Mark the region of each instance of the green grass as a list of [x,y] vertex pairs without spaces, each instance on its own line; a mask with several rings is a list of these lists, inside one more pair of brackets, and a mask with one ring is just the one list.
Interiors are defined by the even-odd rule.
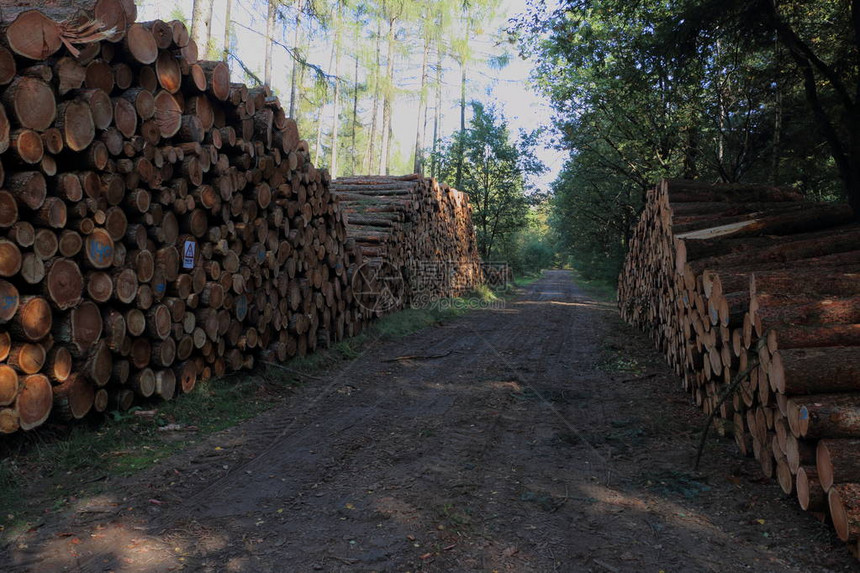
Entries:
[[617,299],[617,290],[614,284],[604,281],[596,279],[585,279],[578,270],[572,269],[574,279],[578,286],[590,296],[602,302],[610,302],[614,303]]
[[[94,492],[93,486],[105,477],[128,475],[150,467],[178,450],[193,444],[204,436],[235,425],[271,407],[288,394],[294,384],[284,378],[276,379],[255,375],[214,379],[199,385],[194,392],[179,399],[134,408],[126,413],[112,412],[100,422],[90,421],[65,427],[48,427],[37,433],[17,435],[3,441],[3,458],[0,463],[0,532],[15,532],[30,526],[42,513],[63,508],[71,498]],[[181,428],[175,432],[165,432],[158,429],[168,424],[176,424]]]
[[[238,424],[280,404],[300,385],[338,363],[356,358],[371,342],[397,339],[464,314],[475,305],[458,304],[458,300],[445,300],[426,308],[406,309],[379,319],[357,336],[341,341],[324,350],[291,360],[281,367],[261,364],[252,371],[199,383],[193,392],[174,400],[136,406],[127,412],[109,412],[102,419],[64,426],[48,425],[35,432],[14,434],[0,441],[0,538],[23,531],[33,526],[43,515],[66,507],[71,499],[96,492],[102,479],[109,476],[129,475],[150,467],[179,450],[194,444],[209,435]],[[483,288],[468,295],[483,300],[496,300],[493,292]],[[167,432],[159,429],[170,424],[178,425],[179,430]]]

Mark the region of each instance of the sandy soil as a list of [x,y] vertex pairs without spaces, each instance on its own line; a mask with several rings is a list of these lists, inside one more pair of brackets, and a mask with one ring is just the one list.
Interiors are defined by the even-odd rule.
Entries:
[[729,437],[710,442],[700,472],[692,471],[697,432],[704,419],[646,339],[620,321],[613,307],[585,297],[566,272],[554,270],[503,309],[479,311],[396,342],[373,344],[361,357],[303,387],[289,402],[243,425],[214,436],[139,475],[110,484],[112,494],[81,500],[70,510],[8,544],[0,553],[2,571],[298,571],[585,571],[837,571],[858,569],[856,563],[826,527],[804,512],[775,485],[759,478],[754,461],[739,457]]

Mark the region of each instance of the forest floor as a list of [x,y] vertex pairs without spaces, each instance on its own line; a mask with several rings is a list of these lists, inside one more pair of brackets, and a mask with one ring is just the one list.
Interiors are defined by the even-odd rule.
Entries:
[[26,531],[6,535],[0,557],[2,571],[115,571],[119,572],[202,571],[307,572],[316,571],[572,571],[752,571],[796,572],[856,570],[858,565],[832,533],[760,474],[754,461],[739,456],[730,438],[710,439],[699,472],[692,468],[703,418],[645,337],[621,322],[612,304],[590,299],[565,271],[551,271],[501,308],[477,311],[394,342],[368,344],[363,354],[301,387],[282,404],[238,426],[210,436],[132,477],[110,478],[100,493],[87,496]]

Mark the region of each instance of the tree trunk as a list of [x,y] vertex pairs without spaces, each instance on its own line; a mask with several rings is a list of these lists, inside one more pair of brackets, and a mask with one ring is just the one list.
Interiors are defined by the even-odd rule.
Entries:
[[379,103],[381,92],[381,84],[379,71],[381,67],[381,45],[382,19],[377,19],[376,40],[375,44],[376,50],[376,54],[375,65],[373,70],[374,84],[374,93],[372,105],[371,120],[371,127],[368,139],[368,144],[366,158],[367,161],[365,171],[369,174],[377,172],[374,161],[375,155],[375,142],[377,135],[377,127]]
[[339,120],[339,100],[341,83],[340,78],[341,43],[342,33],[341,14],[342,6],[339,2],[336,11],[336,15],[334,24],[336,32],[333,47],[335,64],[334,67],[334,83],[333,106],[331,130],[331,158],[329,166],[330,176],[336,179],[338,171],[338,142]]
[[390,169],[389,161],[391,141],[391,118],[394,95],[393,91],[394,73],[394,33],[397,17],[389,17],[386,75],[383,103],[382,134],[380,165],[379,172],[388,176]]
[[290,101],[288,117],[292,119],[296,119],[297,105],[297,94],[299,71],[299,63],[298,56],[302,37],[301,28],[302,0],[298,0],[296,7],[296,14],[293,47],[294,52],[291,78]]
[[272,86],[272,66],[273,44],[273,38],[277,4],[278,0],[268,0],[268,5],[265,38],[264,82],[268,86]]
[[[783,119],[783,107],[782,78],[777,78],[774,83],[775,94],[774,109],[774,131],[771,154],[771,166],[770,181],[772,185],[777,185],[780,180],[780,166],[782,147],[782,140],[781,136]],[[774,55],[776,64],[774,69],[781,70],[782,66],[781,50],[777,40],[774,49],[775,53]]]
[[421,70],[421,81],[419,95],[419,103],[417,117],[416,139],[414,156],[413,173],[423,174],[424,127],[426,120],[426,104],[427,64],[430,47],[430,33],[425,24],[425,37]]
[[194,0],[192,8],[191,40],[199,46],[204,48],[205,53],[206,42],[209,35],[208,25],[211,21],[212,4],[212,0]]
[[437,177],[437,147],[439,139],[442,117],[442,69],[443,57],[441,41],[437,40],[436,49],[436,54],[437,58],[436,65],[435,100],[432,149],[431,172],[431,177]]
[[228,60],[230,51],[231,35],[231,24],[233,0],[226,0],[225,13],[225,24],[223,45],[222,54],[222,60],[226,63]]
[[214,46],[212,40],[212,28],[214,0],[207,0],[208,2],[206,9],[206,31],[203,44],[197,44],[202,47],[203,52],[202,54],[204,59],[211,59]]
[[[357,53],[355,57],[354,76],[354,90],[352,116],[351,147],[352,153],[350,153],[351,169],[351,175],[356,175],[357,159],[358,157],[356,139],[358,126],[358,99],[359,85],[358,81],[359,65],[359,59]],[[357,46],[358,39],[357,34],[355,40]]]
[[459,133],[460,139],[457,154],[457,163],[454,187],[458,189],[462,187],[462,180],[465,155],[465,151],[463,141],[466,132],[465,123],[466,92],[467,70],[467,65],[466,56],[463,55],[461,61],[460,110],[460,128]]

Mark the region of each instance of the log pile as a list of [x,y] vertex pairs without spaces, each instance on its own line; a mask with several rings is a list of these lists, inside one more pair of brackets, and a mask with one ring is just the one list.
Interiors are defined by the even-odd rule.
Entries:
[[232,83],[225,63],[197,61],[197,49],[181,21],[135,23],[134,2],[100,0],[88,3],[93,12],[73,13],[61,6],[45,13],[2,7],[0,34],[0,434],[36,428],[51,415],[64,420],[80,419],[90,411],[127,410],[137,398],[170,398],[193,389],[198,381],[253,365],[258,358],[284,360],[359,331],[368,317],[351,295],[356,260],[347,245],[342,211],[328,189],[329,177],[310,163],[307,145],[268,88]]
[[363,258],[363,271],[372,292],[390,292],[386,298],[377,300],[376,313],[457,295],[482,282],[477,245],[471,219],[471,207],[465,194],[435,180],[417,175],[400,176],[356,177],[340,178],[332,182],[331,191],[338,199],[346,217],[347,235]]
[[712,186],[693,182],[664,180],[650,191],[619,281],[619,305],[622,318],[649,333],[698,405],[726,420],[742,453],[756,456],[766,477],[775,477],[785,493],[796,495],[802,508],[832,521],[838,535],[857,555],[860,538],[860,267],[860,229],[847,205],[809,203],[794,191],[760,186]]
[[72,9],[62,2],[37,11],[18,6],[0,6],[0,416],[0,434],[33,429],[52,416],[60,420],[77,420],[94,411],[127,410],[137,399],[170,398],[193,390],[198,381],[252,366],[260,359],[282,361],[360,332],[369,320],[389,310],[369,306],[362,293],[379,298],[375,277],[366,268],[381,268],[385,259],[397,270],[412,260],[469,260],[473,270],[434,286],[434,292],[450,296],[457,285],[471,286],[480,277],[467,197],[433,181],[409,177],[398,179],[412,190],[369,192],[353,180],[350,193],[331,193],[329,175],[311,165],[307,144],[269,89],[230,82],[229,70],[223,62],[198,61],[197,49],[181,21],[137,23],[131,0],[78,0]]

